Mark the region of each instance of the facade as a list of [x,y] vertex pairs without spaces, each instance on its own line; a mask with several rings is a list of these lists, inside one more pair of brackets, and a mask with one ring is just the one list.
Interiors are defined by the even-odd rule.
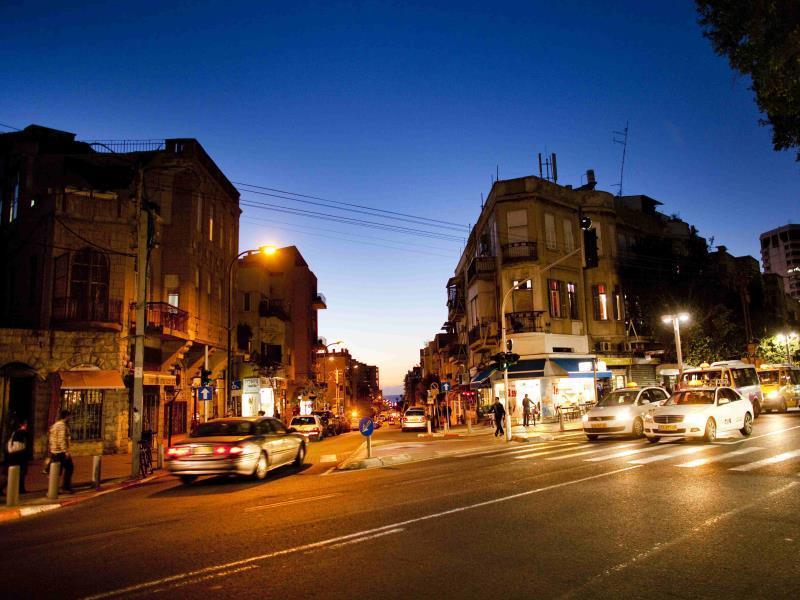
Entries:
[[800,224],[790,224],[762,233],[760,237],[762,265],[765,273],[777,274],[784,278],[785,291],[796,300],[800,300]]
[[318,335],[318,311],[326,308],[324,296],[317,291],[317,279],[295,246],[276,249],[272,254],[251,253],[238,260],[236,299],[237,320],[236,335],[238,352],[234,367],[234,378],[242,381],[240,399],[234,401],[234,413],[254,416],[261,409],[267,414],[292,414],[300,411],[300,405],[315,393],[316,378],[314,364]]
[[44,451],[47,429],[62,407],[71,410],[74,453],[127,452],[129,444],[136,266],[135,259],[139,196],[151,216],[148,237],[147,289],[143,429],[152,429],[159,438],[186,431],[192,421],[220,414],[226,400],[220,396],[198,408],[192,397],[191,381],[207,357],[215,378],[223,375],[226,340],[225,265],[236,255],[238,234],[238,193],[195,139],[89,144],[75,140],[75,134],[31,125],[23,131],[0,135],[0,205],[2,298],[0,304],[0,417],[4,436],[13,420],[29,419],[36,453]]
[[321,351],[316,354],[316,375],[318,383],[316,397],[310,400],[306,411],[315,410],[329,410],[338,415],[363,416],[370,416],[381,410],[382,402],[378,367],[355,360],[346,348],[334,351]]

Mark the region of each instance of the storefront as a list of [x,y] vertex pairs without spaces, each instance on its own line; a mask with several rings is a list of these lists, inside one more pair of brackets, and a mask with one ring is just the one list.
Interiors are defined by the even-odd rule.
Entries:
[[261,412],[268,416],[273,416],[275,411],[275,398],[274,391],[268,378],[264,377],[252,377],[242,379],[242,405],[241,416],[256,416]]

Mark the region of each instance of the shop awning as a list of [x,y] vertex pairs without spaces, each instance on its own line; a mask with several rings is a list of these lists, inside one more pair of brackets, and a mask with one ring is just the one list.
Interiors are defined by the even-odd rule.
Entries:
[[509,378],[528,378],[541,377],[544,375],[545,359],[530,359],[519,361],[508,369],[508,374]]
[[116,389],[126,389],[119,371],[109,370],[80,370],[78,371],[59,371],[59,375],[61,382],[61,389],[101,389],[105,390]]
[[[593,377],[594,375],[592,370],[591,359],[556,358],[558,359],[550,359],[551,363],[562,369],[566,372],[568,377]],[[611,378],[613,374],[607,370],[597,371],[596,375],[598,379]],[[588,370],[581,370],[581,363],[588,363]]]
[[484,383],[492,374],[496,369],[493,365],[477,373],[470,381],[470,385],[477,386]]

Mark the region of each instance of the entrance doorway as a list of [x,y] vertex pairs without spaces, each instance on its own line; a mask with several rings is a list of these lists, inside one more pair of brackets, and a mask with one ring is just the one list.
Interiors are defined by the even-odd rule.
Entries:
[[[22,421],[28,422],[29,440],[35,439],[35,430],[34,382],[35,372],[29,366],[19,363],[7,365],[0,370],[0,376],[2,376],[2,398],[0,398],[0,432],[2,436],[3,447],[15,427]],[[28,454],[32,455],[32,445],[28,444]]]

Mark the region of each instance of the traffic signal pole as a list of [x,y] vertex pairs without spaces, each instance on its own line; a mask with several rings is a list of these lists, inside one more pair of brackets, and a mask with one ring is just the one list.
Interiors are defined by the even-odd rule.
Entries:
[[131,476],[136,479],[139,475],[139,443],[141,439],[143,414],[143,378],[144,342],[146,327],[146,283],[148,244],[148,213],[144,205],[144,168],[139,166],[136,190],[136,207],[138,220],[137,235],[136,307],[136,321],[134,341],[134,363],[133,402],[131,420]]

